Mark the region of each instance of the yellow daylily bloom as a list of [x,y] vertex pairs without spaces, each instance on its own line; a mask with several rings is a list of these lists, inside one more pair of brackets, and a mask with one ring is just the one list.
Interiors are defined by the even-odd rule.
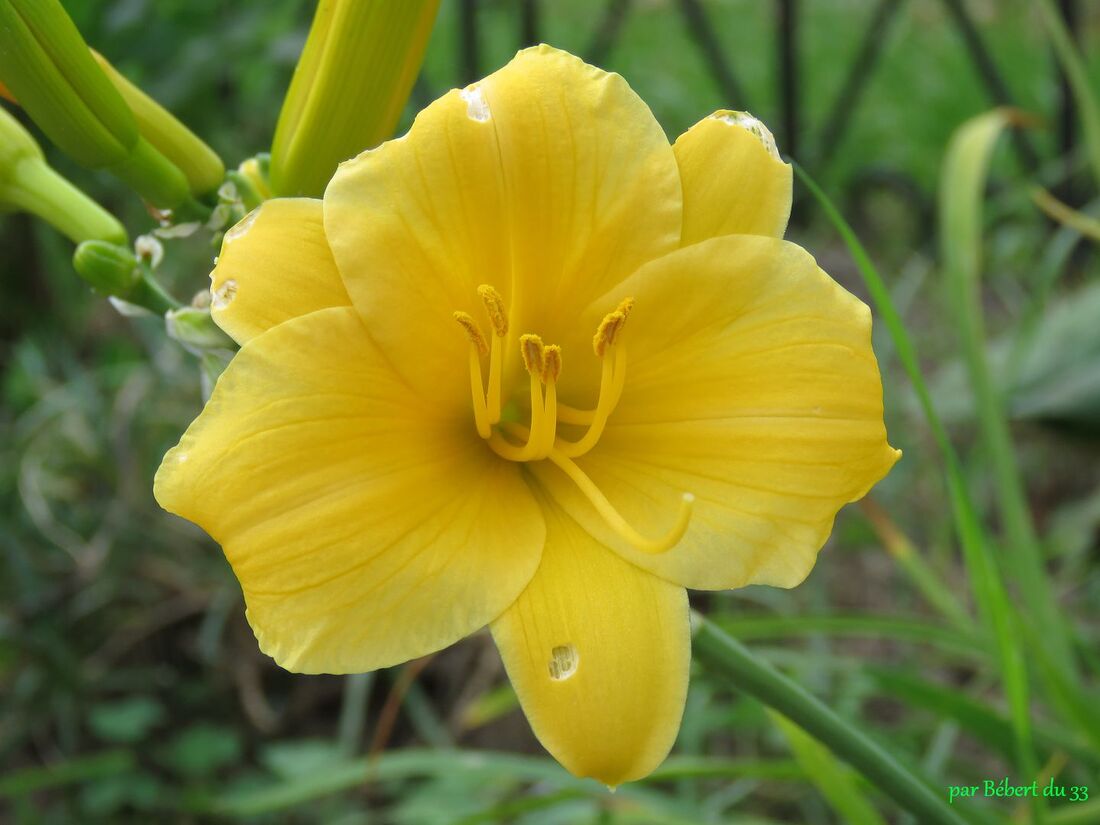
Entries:
[[737,112],[716,112],[670,145],[650,111],[623,80],[546,46],[526,50],[484,81],[443,96],[420,114],[408,134],[341,164],[321,200],[269,201],[230,234],[213,275],[214,319],[242,345],[202,413],[163,461],[154,486],[161,506],[203,526],[221,544],[243,587],[250,622],[264,651],[291,671],[345,673],[392,665],[433,652],[487,624],[539,741],[569,770],[612,786],[647,775],[664,759],[676,737],[687,688],[690,640],[686,587],[720,589],[762,583],[791,588],[807,576],[839,510],[881,479],[900,455],[887,443],[869,309],[823,273],[807,252],[780,239],[790,210],[791,176],[762,125]]

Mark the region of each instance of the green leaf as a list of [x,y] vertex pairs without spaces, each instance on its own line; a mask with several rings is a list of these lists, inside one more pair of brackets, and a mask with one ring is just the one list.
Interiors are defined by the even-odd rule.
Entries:
[[93,732],[101,739],[108,742],[127,743],[134,743],[146,738],[150,731],[165,718],[164,706],[152,696],[135,696],[114,703],[98,705],[91,710],[88,721]]
[[206,778],[212,776],[222,768],[236,761],[240,757],[241,746],[236,732],[231,729],[207,724],[197,724],[186,729],[174,738],[162,754],[163,762],[177,774],[189,778]]

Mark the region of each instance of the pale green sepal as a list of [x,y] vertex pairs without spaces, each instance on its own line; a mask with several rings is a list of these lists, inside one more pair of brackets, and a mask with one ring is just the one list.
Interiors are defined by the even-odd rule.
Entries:
[[399,3],[380,0],[320,0],[308,38],[282,108],[272,148],[272,187],[276,196],[320,196],[339,163],[390,138],[404,108],[418,72],[439,5],[439,0],[411,0]]
[[192,350],[200,353],[210,351],[235,349],[236,345],[212,320],[209,308],[189,306],[168,311],[165,316],[167,335]]

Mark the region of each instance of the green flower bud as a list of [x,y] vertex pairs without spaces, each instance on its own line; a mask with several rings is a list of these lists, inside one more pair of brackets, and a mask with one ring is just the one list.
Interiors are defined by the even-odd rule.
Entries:
[[297,66],[278,121],[272,151],[272,188],[277,196],[320,196],[339,163],[375,146],[392,136],[420,67],[440,0],[320,0],[303,53]]
[[48,166],[40,148],[33,138],[11,114],[0,107],[0,212],[10,210],[25,211],[44,219],[75,242],[96,239],[125,243],[127,234],[117,220]]
[[100,294],[161,315],[180,307],[179,303],[166,293],[152,277],[150,266],[137,257],[128,247],[99,241],[86,241],[78,246],[73,258],[73,264],[78,274]]
[[92,240],[81,243],[74,253],[73,264],[78,274],[98,292],[105,296],[113,296],[126,299],[142,279],[142,272],[136,257],[128,247],[101,241]]
[[139,133],[137,121],[126,101],[98,65],[75,26],[58,0],[0,0],[0,79],[44,132],[67,154],[83,166],[94,169],[105,168],[114,172],[157,207],[175,207],[187,199],[190,193],[185,176]]
[[58,0],[0,0],[0,77],[34,120],[63,151],[83,166],[99,168],[119,163],[129,154],[138,137],[137,121],[121,96],[95,63],[83,39]]
[[133,112],[138,124],[140,135],[183,173],[193,194],[202,195],[216,190],[225,177],[224,164],[214,151],[170,113],[121,74],[104,58],[93,50],[92,55]]

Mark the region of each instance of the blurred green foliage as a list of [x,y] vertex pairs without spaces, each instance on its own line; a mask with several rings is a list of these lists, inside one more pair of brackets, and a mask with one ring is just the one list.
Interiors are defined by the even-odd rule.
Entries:
[[[196,528],[160,511],[151,497],[151,474],[201,405],[196,365],[151,318],[123,318],[73,276],[68,242],[25,217],[3,217],[0,235],[0,820],[37,823],[181,821],[453,823],[832,822],[893,807],[795,733],[782,735],[757,703],[701,670],[695,673],[679,742],[670,761],[650,779],[610,795],[594,783],[575,780],[541,754],[517,708],[490,642],[481,635],[434,658],[407,690],[394,694],[400,672],[380,673],[370,682],[285,674],[259,653],[244,618],[239,589],[217,547]],[[1096,257],[1073,231],[1052,225],[1031,203],[1024,183],[1038,182],[1081,199],[1083,154],[1064,154],[1054,127],[1061,93],[1049,44],[1028,1],[966,3],[1019,106],[1046,118],[1030,136],[1044,162],[1030,177],[1006,145],[997,154],[986,208],[985,295],[993,370],[1010,401],[1019,457],[1052,579],[1094,676],[1100,620],[1097,351]],[[804,0],[800,40],[803,162],[841,205],[879,265],[930,372],[935,401],[952,429],[980,507],[990,506],[991,485],[931,236],[929,212],[947,141],[962,122],[992,105],[943,2],[911,0],[886,34],[882,56],[835,154],[817,158],[813,144],[876,5],[861,0]],[[848,508],[812,577],[794,592],[752,588],[732,594],[694,594],[695,605],[837,709],[948,786],[1012,773],[1011,729],[994,665],[982,644],[938,616],[862,510]],[[266,147],[313,8],[303,0],[72,0],[65,4],[90,43],[197,132],[232,165]],[[749,101],[725,100],[672,0],[639,0],[602,64],[625,75],[672,136],[718,107],[748,108],[778,130],[774,3],[710,0],[702,4]],[[875,340],[885,378],[890,432],[907,457],[874,494],[947,592],[966,604],[972,591],[956,549],[943,479],[924,423],[884,335]],[[1066,783],[1096,780],[1100,760],[1071,727],[1044,710],[1034,721],[1038,752]],[[414,102],[419,105],[462,80],[458,0],[445,0]],[[541,39],[584,55],[592,43],[605,3],[557,0],[541,3]],[[480,72],[501,66],[519,45],[520,3],[484,0],[479,4]],[[863,291],[847,254],[819,213],[805,203],[791,232],[849,289]],[[197,237],[167,242],[166,280],[181,299],[204,288],[215,250]],[[110,180],[79,169],[54,152],[53,164],[138,232],[151,225],[139,202]],[[832,808],[811,782],[823,769],[863,799]],[[1050,822],[1100,821],[1100,808],[1056,810]],[[1089,7],[1078,32],[1087,44],[1100,35],[1100,17]],[[1090,72],[1100,89],[1100,49],[1091,49]],[[398,711],[391,730],[380,724],[389,706]]]

